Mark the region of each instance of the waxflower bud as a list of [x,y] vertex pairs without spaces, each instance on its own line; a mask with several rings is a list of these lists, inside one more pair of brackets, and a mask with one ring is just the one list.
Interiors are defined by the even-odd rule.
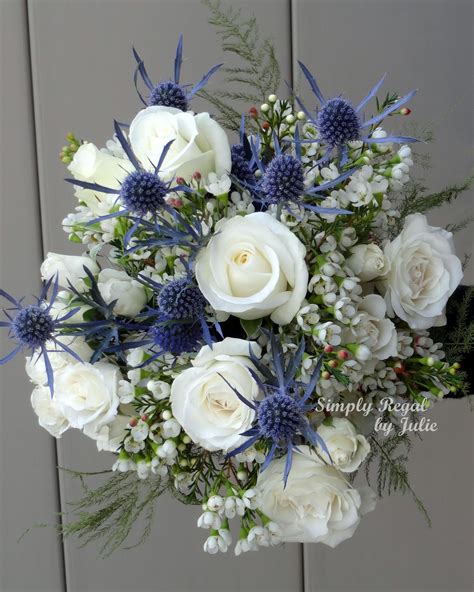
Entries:
[[269,111],[270,110],[270,106],[267,103],[263,103],[260,108],[263,113],[265,113]]
[[271,103],[275,103],[277,100],[277,96],[274,94],[270,94],[268,97],[268,101]]

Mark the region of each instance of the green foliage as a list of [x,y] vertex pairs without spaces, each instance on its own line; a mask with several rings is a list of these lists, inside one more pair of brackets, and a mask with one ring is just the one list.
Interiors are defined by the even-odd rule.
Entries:
[[365,468],[365,473],[367,481],[370,486],[370,470],[372,465],[376,465],[377,485],[377,492],[379,497],[383,497],[384,494],[389,495],[398,492],[402,494],[410,493],[417,507],[423,515],[429,526],[431,526],[431,521],[426,508],[409,483],[408,472],[406,465],[409,459],[408,455],[411,448],[411,442],[407,434],[400,435],[396,428],[394,433],[384,440],[380,441],[375,434],[370,437],[371,451],[366,461]]
[[[411,214],[418,213],[425,213],[440,206],[451,203],[471,187],[474,176],[470,176],[465,182],[448,186],[438,192],[430,193],[424,185],[418,181],[413,181],[406,184],[400,195],[395,197],[396,205],[400,212],[399,224],[394,230],[394,235],[399,233],[403,224],[405,217]],[[468,218],[456,224],[451,224],[446,228],[452,232],[455,232],[464,229],[474,218]]]
[[248,19],[242,16],[241,10],[230,7],[223,7],[220,0],[202,0],[203,4],[208,7],[210,14],[209,23],[215,27],[220,38],[224,52],[231,54],[233,58],[238,57],[237,62],[224,66],[221,71],[226,75],[219,85],[226,89],[214,88],[209,92],[203,89],[199,94],[211,103],[217,110],[219,114],[216,118],[222,125],[233,131],[238,131],[241,119],[241,111],[238,106],[238,102],[244,102],[248,105],[258,104],[264,101],[269,92],[276,92],[280,83],[280,71],[273,44],[269,39],[261,39],[260,31],[254,16]]
[[84,496],[78,501],[69,503],[73,510],[63,514],[63,523],[60,527],[61,533],[64,537],[75,535],[82,541],[81,547],[95,540],[104,541],[99,552],[104,557],[108,556],[121,546],[141,519],[141,533],[136,543],[126,548],[132,548],[141,544],[150,534],[156,506],[156,500],[168,487],[168,482],[156,477],[151,477],[145,480],[140,480],[134,472],[116,473],[95,489],[90,489],[86,482],[87,477],[100,475],[111,471],[100,473],[84,473],[63,469],[75,478],[79,479],[83,488]]

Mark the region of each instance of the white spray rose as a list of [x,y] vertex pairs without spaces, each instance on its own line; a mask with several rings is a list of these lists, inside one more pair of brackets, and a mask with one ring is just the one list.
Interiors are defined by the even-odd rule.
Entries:
[[358,305],[357,309],[358,313],[346,335],[346,341],[355,341],[360,344],[365,345],[370,351],[373,357],[379,360],[383,360],[389,357],[397,355],[398,351],[397,345],[398,341],[396,328],[393,322],[385,316],[387,311],[386,303],[380,295],[375,294],[371,294],[364,297]]
[[129,276],[125,271],[107,268],[100,272],[98,278],[98,288],[106,303],[110,304],[112,301],[117,300],[113,310],[116,314],[128,317],[135,317],[144,307],[147,301],[146,292],[144,286],[134,279]]
[[111,422],[101,426],[98,426],[93,423],[85,425],[83,432],[89,437],[95,440],[99,451],[103,451],[116,452],[117,450],[124,440],[127,434],[126,429],[130,420],[129,416],[122,415],[118,414]]
[[461,261],[455,254],[452,233],[440,228],[429,226],[426,217],[420,214],[407,215],[402,233],[386,245],[384,252],[390,264],[390,270],[382,283],[389,312],[407,322],[412,329],[425,329],[446,324],[445,307],[449,298],[459,284],[463,276]]
[[170,140],[174,140],[161,167],[162,176],[168,177],[175,176],[190,179],[194,172],[199,171],[204,179],[211,173],[215,173],[219,177],[231,171],[231,154],[227,135],[223,128],[206,113],[200,113],[196,115],[191,112],[184,112],[176,108],[160,106],[151,106],[139,112],[130,125],[130,142],[134,152],[144,167],[151,170],[157,163],[164,147]]
[[49,252],[40,269],[42,279],[46,281],[57,276],[58,283],[60,287],[69,288],[69,283],[78,291],[83,293],[87,288],[83,279],[87,277],[83,267],[88,268],[96,276],[99,272],[99,266],[90,257],[84,256],[70,256]]
[[220,450],[229,451],[240,445],[245,439],[240,434],[250,429],[256,413],[240,400],[226,381],[246,399],[253,402],[258,394],[258,386],[248,369],[255,369],[249,358],[249,347],[259,357],[262,349],[254,342],[232,338],[226,338],[222,342],[214,343],[212,349],[208,346],[204,346],[193,361],[193,367],[185,370],[177,376],[172,384],[170,398],[173,415],[193,441],[207,450],[213,451]]
[[[101,151],[92,143],[84,143],[77,151],[68,167],[74,178],[78,180],[97,184],[119,190],[121,181],[135,169],[129,160],[116,157]],[[75,195],[87,205],[96,216],[106,215],[110,211],[116,200],[116,196],[86,189],[76,186]]]
[[198,257],[196,268],[196,276],[199,287],[206,298],[217,312],[229,313],[243,319],[255,319],[270,315],[273,322],[280,324],[287,324],[295,317],[307,292],[308,273],[305,261],[306,249],[297,237],[284,225],[267,213],[255,213],[244,217],[237,216],[217,226],[217,231],[206,248],[201,251]]
[[[46,385],[48,381],[45,364],[43,356],[32,355],[26,358],[25,369],[31,381],[39,385]],[[64,351],[54,351],[58,347],[52,342],[47,344],[47,348],[50,350],[48,356],[53,372],[53,373],[71,364],[79,362],[75,357]],[[89,362],[92,355],[93,351],[82,337],[66,336],[62,336],[61,341],[79,356],[82,361]]]
[[[332,462],[335,468],[343,472],[349,473],[355,471],[365,459],[370,451],[370,445],[364,436],[358,433],[355,427],[348,419],[344,418],[332,417],[330,426],[323,424],[319,426],[317,431],[324,441],[331,457]],[[324,457],[326,457],[326,453],[320,449],[320,454]],[[331,462],[329,458],[324,458],[327,462]]]
[[55,397],[51,397],[51,393],[49,388],[38,384],[33,391],[31,397],[31,403],[34,411],[38,417],[39,425],[48,431],[54,437],[59,438],[69,427],[69,423],[59,407]]
[[261,511],[281,528],[281,541],[306,543],[311,542],[321,542],[333,548],[353,535],[363,515],[375,508],[375,495],[370,488],[355,489],[347,482],[342,474],[331,466],[323,464],[307,446],[299,446],[300,453],[294,453],[292,467],[285,487],[282,479],[286,457],[272,461],[267,469],[259,474],[256,488],[262,496]]
[[387,273],[390,268],[384,254],[378,245],[373,244],[360,244],[352,247],[351,251],[352,255],[348,258],[347,263],[354,273],[357,276],[364,282],[368,282]]
[[55,372],[55,397],[61,411],[68,420],[72,427],[81,429],[86,427],[89,432],[98,431],[102,425],[110,423],[116,416],[119,403],[118,388],[121,375],[117,366],[106,362],[99,362],[95,364],[83,363],[71,364]]

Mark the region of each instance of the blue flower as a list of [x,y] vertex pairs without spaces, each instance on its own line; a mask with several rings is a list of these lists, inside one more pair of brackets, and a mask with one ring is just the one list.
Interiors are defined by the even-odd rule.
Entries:
[[301,142],[299,136],[298,128],[296,128],[294,141],[295,151],[294,155],[286,153],[280,146],[278,139],[274,134],[275,156],[267,163],[262,160],[259,155],[260,145],[260,138],[257,137],[256,141],[251,140],[249,144],[252,154],[252,161],[260,173],[260,178],[253,176],[252,180],[246,180],[242,178],[236,178],[237,183],[251,192],[255,202],[259,203],[262,208],[266,208],[271,204],[275,204],[280,207],[285,207],[291,212],[291,203],[320,214],[353,214],[349,211],[336,208],[329,208],[317,206],[313,202],[314,196],[321,197],[316,194],[325,192],[337,186],[346,180],[354,173],[354,169],[348,170],[335,179],[325,183],[306,188],[304,180],[304,166],[301,159]]
[[393,102],[377,115],[366,120],[361,115],[362,110],[368,103],[375,96],[385,79],[385,74],[381,79],[369,92],[363,100],[355,107],[348,101],[340,97],[325,99],[314,77],[303,63],[298,62],[313,92],[320,104],[320,109],[316,112],[316,119],[310,114],[299,98],[296,99],[305,112],[311,122],[316,126],[321,140],[326,146],[326,151],[321,161],[327,160],[335,149],[339,149],[341,156],[341,166],[347,162],[348,154],[347,142],[359,140],[369,144],[376,143],[405,143],[419,141],[415,138],[393,135],[382,138],[370,137],[368,129],[380,123],[385,117],[398,110],[415,95],[417,91],[413,91]]
[[[77,312],[77,308],[71,310],[63,316],[54,318],[51,311],[58,293],[58,283],[57,278],[52,278],[43,285],[42,291],[34,304],[23,306],[22,300],[17,300],[3,290],[0,290],[0,295],[8,301],[12,306],[3,311],[8,320],[0,322],[0,327],[5,327],[9,329],[9,335],[16,343],[16,347],[6,356],[0,360],[0,366],[14,358],[17,353],[29,349],[32,355],[38,353],[36,361],[42,357],[44,360],[50,392],[54,392],[54,376],[48,353],[63,351],[69,354],[81,362],[81,358],[71,349],[60,340],[60,331],[70,326],[64,322]],[[47,300],[48,292],[52,285],[49,303]]]
[[[121,202],[124,208],[110,214],[92,220],[89,225],[112,218],[122,216],[141,216],[149,214],[156,219],[160,211],[166,211],[173,214],[175,210],[166,204],[165,196],[171,193],[184,192],[190,192],[189,186],[173,185],[173,180],[165,182],[159,176],[160,170],[174,140],[169,141],[164,147],[157,163],[153,164],[154,172],[145,171],[137,159],[121,128],[121,124],[115,121],[114,126],[116,135],[125,153],[135,169],[125,177],[119,188],[112,188],[94,183],[69,178],[65,180],[74,185],[90,190],[117,196],[117,202]],[[141,217],[135,223],[132,234],[140,224]]]
[[308,384],[296,380],[296,371],[300,368],[305,350],[305,342],[303,337],[295,354],[285,364],[285,356],[280,342],[272,332],[270,338],[273,373],[255,356],[250,347],[250,356],[257,371],[249,370],[256,381],[264,397],[261,401],[250,402],[239,393],[225,378],[221,376],[242,402],[254,410],[256,414],[256,424],[241,435],[250,438],[236,449],[228,453],[229,456],[238,455],[261,439],[269,443],[269,450],[261,469],[265,470],[278,452],[287,454],[283,479],[285,486],[291,467],[293,450],[297,450],[298,443],[306,442],[313,446],[320,445],[330,459],[329,452],[322,438],[311,428],[306,414],[314,407],[309,401],[314,392],[320,374],[322,363],[322,356],[320,357]]
[[[202,79],[189,90],[189,85],[184,85],[180,84],[180,77],[182,61],[183,36],[180,35],[177,47],[174,65],[174,75],[173,80],[162,81],[155,85],[152,82],[145,68],[144,62],[134,48],[133,53],[137,63],[137,67],[134,76],[134,81],[135,87],[140,98],[144,105],[149,106],[163,106],[176,108],[186,112],[189,107],[189,102],[195,94],[205,86],[211,77],[223,64],[219,64],[212,67],[202,78]],[[147,101],[138,90],[138,76],[139,74],[150,93]]]
[[173,280],[163,286],[158,297],[158,305],[160,309],[166,316],[180,320],[185,319],[200,318],[204,315],[204,311],[207,304],[206,300],[197,286],[191,285],[188,278],[180,278],[182,279]]

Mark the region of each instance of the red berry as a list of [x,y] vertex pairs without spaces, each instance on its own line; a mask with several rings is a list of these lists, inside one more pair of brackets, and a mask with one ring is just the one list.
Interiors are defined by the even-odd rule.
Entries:
[[270,124],[267,122],[263,122],[262,126],[262,130],[267,131],[270,129]]
[[321,378],[323,378],[325,380],[329,380],[331,375],[330,374],[330,373],[326,370],[321,373]]
[[337,360],[335,359],[333,359],[329,361],[328,364],[331,368],[337,368],[339,364]]
[[148,421],[148,415],[144,414],[143,413],[140,417],[141,420],[145,422]]
[[407,107],[403,107],[400,111],[400,114],[406,116],[411,115],[409,114],[413,111],[411,109]]
[[333,349],[334,349],[332,345],[328,344],[324,347],[324,352],[327,353],[332,353]]
[[349,353],[345,350],[340,350],[337,355],[340,360],[347,360],[349,357]]
[[201,180],[202,176],[200,172],[198,171],[197,171],[193,173],[193,179],[197,180],[197,181]]
[[248,111],[250,117],[255,118],[259,117],[258,116],[258,111],[256,107],[252,106],[251,108],[250,106],[249,113]]
[[137,425],[138,421],[136,417],[131,417],[129,421],[129,426],[131,427],[135,427]]

